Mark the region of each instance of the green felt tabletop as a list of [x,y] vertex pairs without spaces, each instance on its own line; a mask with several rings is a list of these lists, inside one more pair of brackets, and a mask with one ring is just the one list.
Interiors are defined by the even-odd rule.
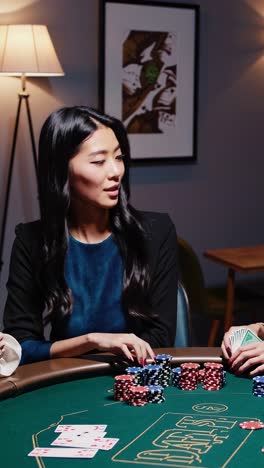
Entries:
[[[8,468],[47,467],[72,467],[126,467],[149,466],[211,468],[230,467],[264,467],[264,454],[260,451],[264,445],[264,429],[255,431],[242,430],[238,423],[245,420],[264,420],[264,399],[252,396],[252,380],[227,375],[227,385],[219,391],[206,391],[200,386],[196,391],[183,391],[177,388],[171,387],[165,389],[165,402],[161,404],[149,404],[144,407],[131,407],[123,402],[114,402],[113,397],[113,384],[114,380],[112,376],[98,376],[50,386],[26,393],[0,402],[1,467]],[[54,432],[57,423],[69,424],[107,424],[107,436],[121,439],[111,451],[99,451],[93,459],[86,460],[76,459],[34,458],[26,456],[35,446],[48,447],[57,436]]]

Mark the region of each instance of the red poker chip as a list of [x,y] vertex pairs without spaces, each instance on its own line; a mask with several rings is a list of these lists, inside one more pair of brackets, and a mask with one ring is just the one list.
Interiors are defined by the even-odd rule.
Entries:
[[129,375],[125,374],[126,375],[121,375],[115,376],[115,381],[119,383],[122,382],[132,381],[134,380],[134,376],[133,375]]
[[219,363],[211,362],[205,362],[204,365],[205,368],[218,369],[223,369],[223,365]]
[[217,386],[221,385],[221,382],[213,381],[207,382],[209,381],[205,381],[202,383],[206,386]]
[[145,391],[149,389],[148,388],[147,386],[134,386],[132,387],[136,389],[135,390],[141,391]]
[[129,403],[129,406],[137,407],[141,407],[146,405],[148,403],[146,402],[142,403],[139,403],[141,404],[135,403]]
[[192,391],[197,389],[197,387],[181,387],[181,390],[186,391]]
[[197,385],[197,380],[182,380],[181,378],[180,383],[182,385]]
[[240,428],[244,429],[251,430],[263,429],[264,427],[264,422],[258,421],[244,421],[239,424]]
[[217,377],[215,376],[209,376],[205,375],[204,380],[209,381],[218,381],[222,379],[222,376]]
[[180,376],[180,380],[183,382],[189,382],[187,381],[193,382],[197,381],[197,376]]
[[220,390],[222,387],[220,386],[206,386],[204,384],[202,388],[205,390],[214,391]]
[[180,384],[180,388],[184,389],[187,388],[185,389],[192,388],[197,388],[197,385],[187,384]]
[[213,380],[207,381],[209,380],[204,380],[204,384],[207,385],[219,385],[223,382],[220,380]]
[[194,375],[192,376],[188,375],[187,375],[180,376],[180,379],[183,380],[197,380],[198,376],[199,375]]
[[187,386],[195,387],[197,386],[197,382],[180,382],[180,385],[183,387],[187,387],[185,386],[189,387]]
[[189,362],[191,363],[182,363],[181,366],[182,369],[199,369],[200,367],[201,366],[197,363],[193,363]]
[[132,392],[136,392],[141,393],[148,392],[148,387],[144,386],[131,386],[130,389]]

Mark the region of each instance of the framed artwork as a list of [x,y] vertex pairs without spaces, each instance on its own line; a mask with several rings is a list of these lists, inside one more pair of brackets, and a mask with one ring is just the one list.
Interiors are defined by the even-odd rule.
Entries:
[[127,130],[131,147],[131,155],[133,160],[160,160],[171,159],[181,162],[193,162],[196,158],[196,145],[198,69],[198,34],[199,6],[145,1],[100,0],[100,22],[99,101],[101,110],[120,119]]

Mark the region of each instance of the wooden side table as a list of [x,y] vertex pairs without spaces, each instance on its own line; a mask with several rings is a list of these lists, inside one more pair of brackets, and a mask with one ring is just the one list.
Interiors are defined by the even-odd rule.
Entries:
[[246,273],[264,272],[264,245],[260,245],[258,246],[254,246],[222,249],[208,250],[204,252],[204,256],[210,260],[225,266],[228,268],[227,284],[226,307],[224,321],[224,331],[226,331],[232,326],[234,309],[235,289],[235,272]]

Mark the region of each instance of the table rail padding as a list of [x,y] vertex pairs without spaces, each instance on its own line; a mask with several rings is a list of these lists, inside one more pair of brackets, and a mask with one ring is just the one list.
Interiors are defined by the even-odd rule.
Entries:
[[[113,372],[121,371],[127,365],[122,358],[108,353],[97,353],[80,357],[55,359],[19,366],[12,376],[0,379],[0,399],[16,396],[36,388],[95,375],[101,375]],[[203,362],[208,361],[221,362],[221,348],[205,348],[191,347],[189,348],[164,348],[155,350],[156,354],[160,353],[164,353],[172,355],[172,364],[175,365],[182,362]]]

